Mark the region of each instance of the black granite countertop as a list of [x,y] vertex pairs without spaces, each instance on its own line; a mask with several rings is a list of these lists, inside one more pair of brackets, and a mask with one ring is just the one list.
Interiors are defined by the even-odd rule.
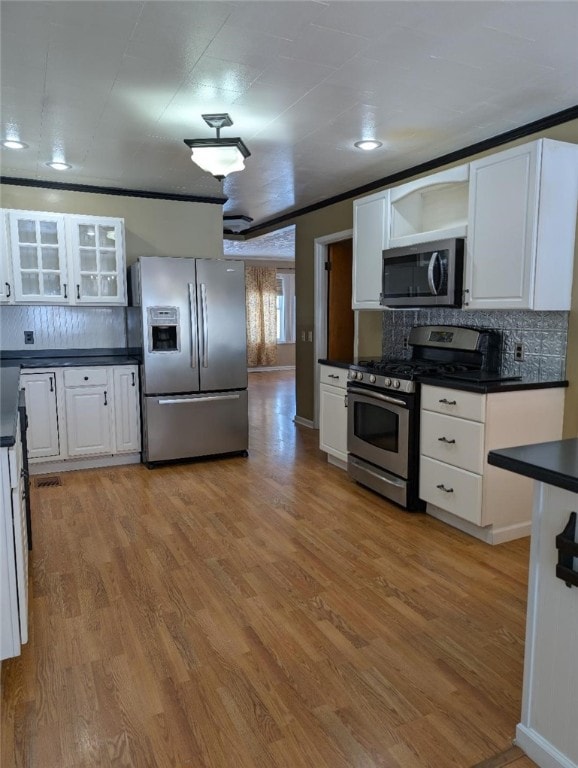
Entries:
[[578,493],[578,438],[568,439],[536,444],[519,446],[490,451],[488,455],[488,464],[567,490]]
[[337,367],[347,369],[354,363],[350,360],[339,360],[319,359],[317,363],[324,365]]
[[508,392],[524,390],[566,387],[568,386],[568,380],[555,380],[541,381],[531,378],[522,378],[518,380],[488,381],[487,382],[465,381],[456,379],[425,376],[420,376],[419,381],[424,384],[465,391],[474,392],[482,394]]

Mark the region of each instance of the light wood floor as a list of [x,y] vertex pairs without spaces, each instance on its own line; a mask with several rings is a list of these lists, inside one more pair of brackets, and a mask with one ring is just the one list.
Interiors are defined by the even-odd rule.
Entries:
[[121,766],[161,768],[467,768],[506,752],[487,766],[525,768],[533,764],[510,749],[520,711],[528,552],[528,539],[491,548],[422,514],[408,514],[350,481],[345,473],[327,464],[317,447],[318,432],[295,425],[292,372],[250,374],[251,455],[148,470],[143,466],[61,473],[62,487],[32,488],[34,543],[31,584],[31,638],[21,657],[2,663],[1,767],[82,768]]

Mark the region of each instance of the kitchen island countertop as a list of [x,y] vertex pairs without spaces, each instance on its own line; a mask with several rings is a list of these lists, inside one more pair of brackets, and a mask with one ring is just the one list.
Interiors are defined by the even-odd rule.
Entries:
[[488,464],[520,474],[559,488],[578,493],[578,437],[536,444],[512,447],[490,451],[488,455]]

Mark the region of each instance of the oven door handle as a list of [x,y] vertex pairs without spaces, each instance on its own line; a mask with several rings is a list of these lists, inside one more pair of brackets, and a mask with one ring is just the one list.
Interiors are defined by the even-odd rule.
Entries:
[[435,251],[431,256],[428,268],[428,282],[430,290],[433,296],[438,296],[438,288],[435,283],[434,276],[434,271],[436,263],[439,259],[439,252]]
[[406,402],[402,400],[388,396],[383,394],[354,387],[349,387],[348,392],[355,394],[362,395],[372,399],[377,399],[391,404],[396,405],[407,408],[408,407]]

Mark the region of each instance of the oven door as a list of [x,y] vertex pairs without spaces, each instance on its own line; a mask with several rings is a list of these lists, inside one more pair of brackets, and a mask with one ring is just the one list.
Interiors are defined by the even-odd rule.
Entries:
[[393,396],[353,386],[348,386],[348,417],[347,440],[348,452],[377,466],[399,477],[407,479],[409,459],[408,454],[410,409],[407,401],[401,396]]

